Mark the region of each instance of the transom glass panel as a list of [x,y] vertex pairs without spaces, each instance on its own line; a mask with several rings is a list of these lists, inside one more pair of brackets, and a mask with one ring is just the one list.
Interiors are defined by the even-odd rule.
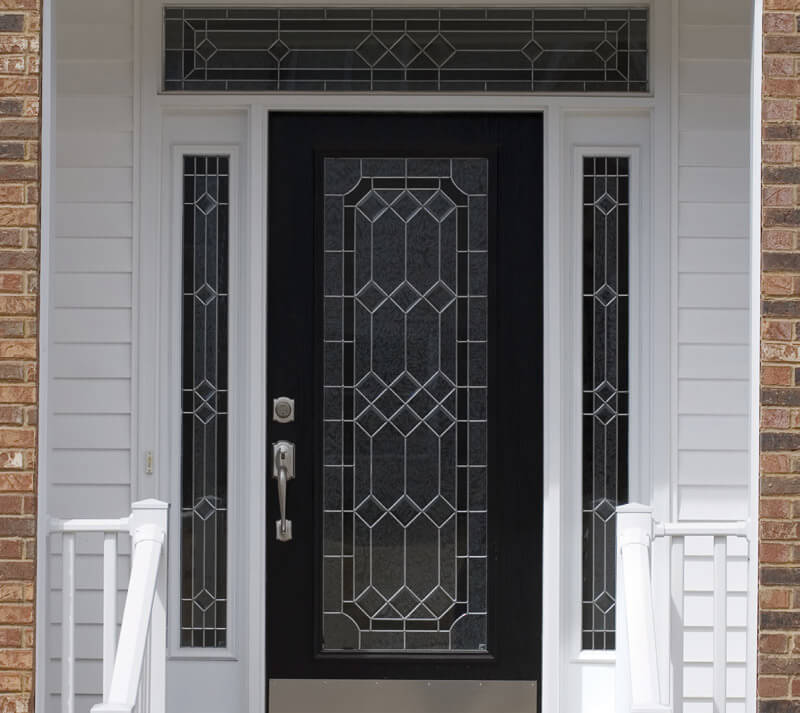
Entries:
[[648,11],[644,8],[520,8],[423,8],[417,7],[335,8],[205,7],[165,7],[164,52],[164,91],[454,92],[610,92],[639,93],[648,91]]
[[489,161],[484,158],[330,158],[324,160],[324,467],[322,608],[324,651],[486,651],[487,642],[487,406],[489,282]]

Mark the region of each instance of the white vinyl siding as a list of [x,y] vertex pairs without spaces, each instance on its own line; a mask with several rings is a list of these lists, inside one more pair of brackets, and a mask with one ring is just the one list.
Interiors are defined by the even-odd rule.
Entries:
[[[749,72],[751,4],[748,0],[679,0],[678,191],[678,346],[678,409],[676,518],[683,520],[731,520],[747,518],[749,498],[750,385],[749,380]],[[685,587],[685,619],[682,704],[684,713],[712,713],[713,611],[713,538],[686,538]],[[727,712],[745,712],[747,596],[748,574],[747,546],[743,539],[728,538]]]
[[746,517],[748,502],[748,444],[749,240],[749,169],[748,164],[749,102],[750,4],[747,0],[679,0],[678,187],[678,469],[677,518],[682,519],[737,519]]
[[[117,517],[130,512],[131,492],[133,245],[133,0],[59,0],[55,7],[56,65],[56,144],[54,234],[51,244],[52,282],[49,395],[49,514],[59,517]],[[99,700],[101,680],[101,638],[102,536],[79,536],[77,543],[76,706],[84,711]],[[60,538],[51,537],[50,580],[46,711],[57,711],[60,682]],[[125,587],[127,576],[127,538],[121,536],[120,591]]]

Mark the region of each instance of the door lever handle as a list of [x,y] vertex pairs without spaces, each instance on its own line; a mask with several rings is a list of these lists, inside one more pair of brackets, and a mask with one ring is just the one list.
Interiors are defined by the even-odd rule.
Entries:
[[277,480],[277,486],[280,515],[280,519],[276,521],[276,540],[286,542],[292,539],[292,521],[286,518],[287,483],[295,477],[294,457],[295,445],[288,441],[281,440],[274,442],[272,447],[273,465],[272,477]]

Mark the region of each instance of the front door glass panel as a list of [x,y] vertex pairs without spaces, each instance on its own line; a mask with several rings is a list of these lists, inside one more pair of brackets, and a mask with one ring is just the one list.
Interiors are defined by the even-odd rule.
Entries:
[[487,330],[489,266],[489,161],[485,158],[332,158],[324,159],[324,209],[323,488],[322,647],[324,651],[485,651],[487,647]]

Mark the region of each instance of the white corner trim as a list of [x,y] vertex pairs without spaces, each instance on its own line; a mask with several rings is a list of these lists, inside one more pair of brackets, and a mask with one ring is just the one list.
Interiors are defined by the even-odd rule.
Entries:
[[750,265],[750,343],[751,353],[750,376],[750,465],[751,469],[749,531],[749,589],[751,594],[747,614],[747,629],[748,633],[747,654],[746,710],[750,713],[755,713],[757,704],[756,699],[758,641],[757,630],[758,608],[758,555],[759,481],[760,464],[759,453],[759,431],[760,331],[761,207],[761,168],[762,156],[761,135],[763,19],[763,0],[753,0],[753,26],[751,63],[750,142],[750,238],[751,242]]
[[40,157],[41,175],[40,198],[40,243],[39,309],[38,426],[36,494],[37,500],[36,557],[36,584],[34,617],[35,635],[35,698],[39,706],[46,707],[46,682],[48,611],[48,534],[49,530],[47,497],[48,489],[48,436],[49,390],[41,387],[49,382],[49,341],[50,337],[49,318],[51,286],[50,261],[55,157],[53,137],[55,124],[54,77],[55,40],[53,3],[47,2],[42,9],[41,72],[41,136]]

